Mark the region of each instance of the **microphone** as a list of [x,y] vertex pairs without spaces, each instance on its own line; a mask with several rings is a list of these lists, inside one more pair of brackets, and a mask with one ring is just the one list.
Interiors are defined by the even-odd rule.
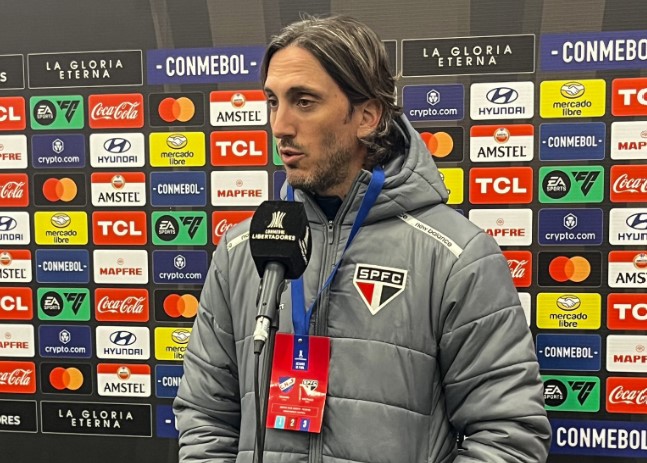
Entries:
[[277,201],[265,201],[259,205],[250,221],[249,242],[251,253],[261,280],[257,302],[258,312],[254,334],[254,352],[260,354],[269,336],[270,325],[274,319],[279,301],[279,297],[285,286],[285,279],[298,279],[304,272],[311,254],[311,240],[310,229],[303,204],[299,202]]

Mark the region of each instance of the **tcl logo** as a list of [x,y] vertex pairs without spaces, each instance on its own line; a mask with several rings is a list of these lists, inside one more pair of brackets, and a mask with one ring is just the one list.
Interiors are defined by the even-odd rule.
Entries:
[[140,128],[144,126],[143,98],[143,94],[108,94],[106,95],[89,95],[88,102],[89,124],[90,128]]
[[503,251],[503,255],[507,260],[508,264],[515,287],[530,287],[532,280],[532,254],[528,251]]
[[147,226],[146,213],[142,211],[118,212],[111,212],[95,211],[92,216],[93,230],[93,238],[94,244],[105,245],[143,245],[147,243]]
[[532,202],[533,188],[533,171],[531,167],[517,167],[515,168],[474,168],[470,170],[470,176],[469,199],[472,204],[498,204],[521,203],[526,204]]
[[638,116],[647,115],[647,78],[626,78],[622,79],[615,79],[612,83],[612,114],[615,116]]
[[2,97],[0,100],[0,130],[4,131],[23,130],[26,128],[26,122],[25,101],[23,97]]
[[613,293],[608,295],[607,304],[607,324],[609,329],[628,330],[643,330],[647,329],[647,294],[631,293],[619,294],[621,293]]
[[616,165],[611,167],[610,178],[610,200],[613,202],[642,202],[647,201],[647,166],[643,165]]
[[643,414],[647,413],[647,378],[615,377],[607,377],[606,388],[607,393],[606,408],[609,413],[639,413]]
[[267,164],[268,160],[268,139],[266,131],[219,131],[211,133],[211,162],[213,166],[262,166]]
[[213,244],[218,245],[225,232],[237,224],[252,216],[254,212],[252,211],[218,211],[212,213],[213,234],[212,232],[213,240]]
[[32,292],[31,288],[0,287],[0,320],[29,320],[33,318]]
[[148,290],[132,288],[127,289],[107,288],[100,288],[95,290],[95,314],[97,321],[147,322],[149,319],[149,297]]

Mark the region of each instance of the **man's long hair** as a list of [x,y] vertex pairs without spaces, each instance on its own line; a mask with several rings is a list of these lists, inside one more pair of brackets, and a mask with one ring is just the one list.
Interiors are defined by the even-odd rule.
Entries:
[[375,132],[369,136],[359,140],[367,146],[368,152],[365,167],[370,168],[378,164],[384,164],[403,147],[401,132],[395,127],[395,121],[403,111],[396,103],[395,88],[395,78],[389,69],[388,58],[383,44],[375,32],[364,24],[350,17],[340,15],[323,18],[309,16],[285,27],[278,35],[273,37],[265,53],[261,66],[261,82],[265,84],[270,60],[277,51],[292,45],[298,46],[312,53],[350,101],[352,114],[354,106],[374,98],[382,108],[382,115]]

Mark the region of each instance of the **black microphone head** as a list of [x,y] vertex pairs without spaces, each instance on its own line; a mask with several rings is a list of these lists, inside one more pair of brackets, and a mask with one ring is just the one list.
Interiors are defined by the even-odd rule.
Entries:
[[302,275],[309,261],[311,250],[311,233],[303,203],[286,201],[264,201],[257,208],[251,220],[249,235],[249,242],[252,256],[259,274],[262,278],[265,267],[268,262],[278,262],[285,266],[285,279],[297,279]]

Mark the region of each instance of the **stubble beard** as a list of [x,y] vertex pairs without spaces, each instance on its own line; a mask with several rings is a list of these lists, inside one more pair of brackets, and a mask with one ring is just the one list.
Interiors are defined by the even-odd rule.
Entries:
[[349,146],[342,145],[334,133],[328,133],[323,137],[326,141],[324,146],[322,146],[322,159],[311,171],[300,175],[296,171],[292,176],[288,170],[287,178],[292,187],[320,195],[325,195],[330,189],[339,185],[346,181],[348,176],[350,164],[353,154]]

